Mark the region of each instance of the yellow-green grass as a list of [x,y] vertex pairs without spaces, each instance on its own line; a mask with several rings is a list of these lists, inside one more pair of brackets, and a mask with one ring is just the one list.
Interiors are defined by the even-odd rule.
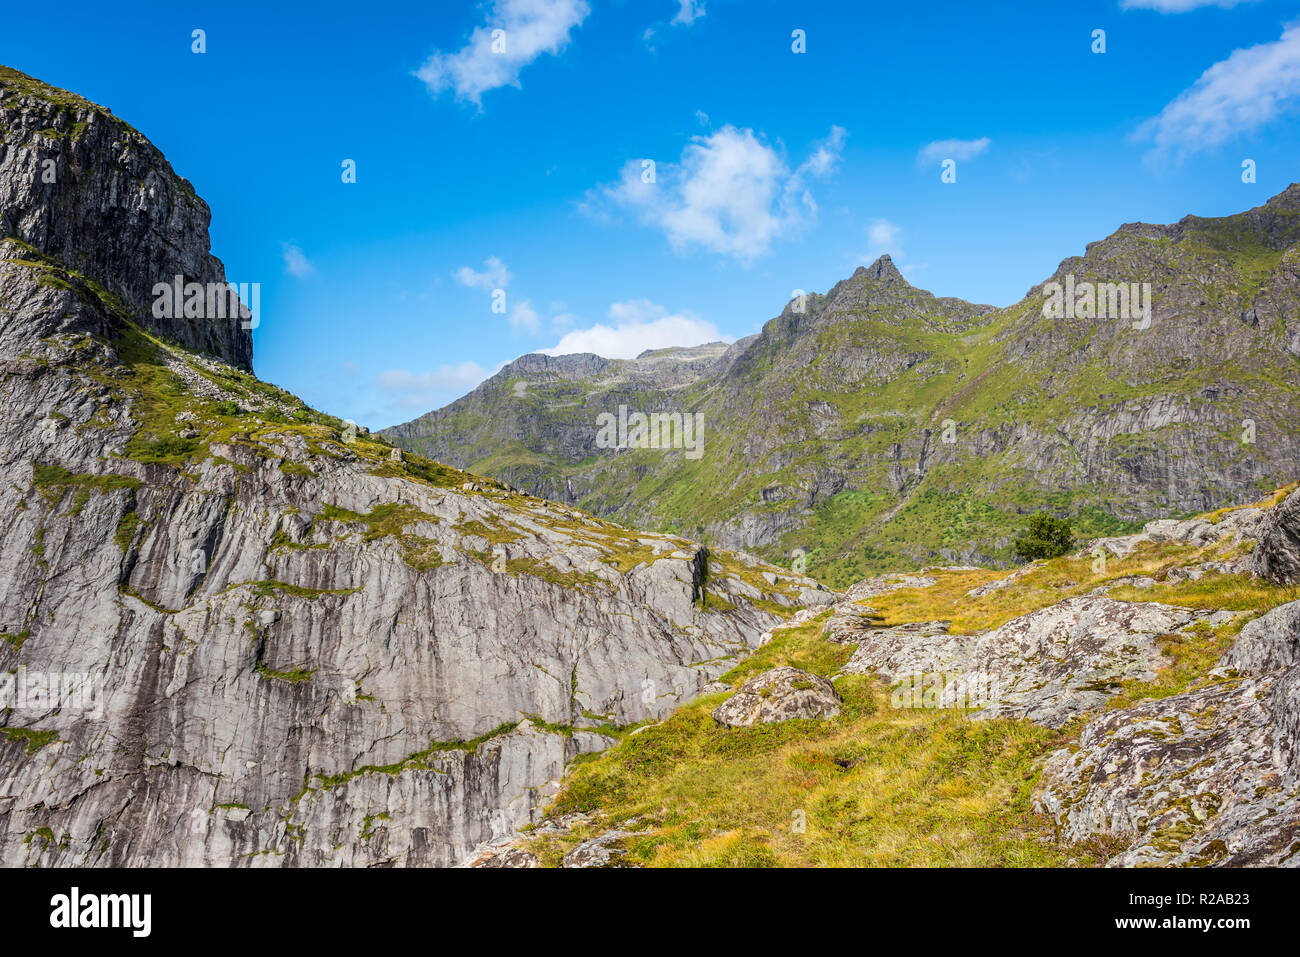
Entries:
[[[709,715],[725,696],[711,695],[685,706],[665,721],[625,737],[612,750],[574,766],[551,813],[600,810],[601,818],[566,835],[533,837],[528,846],[546,864],[554,865],[579,841],[637,817],[636,835],[623,841],[627,863],[651,866],[1048,866],[1099,863],[1114,847],[1108,843],[1066,846],[1056,843],[1050,820],[1030,810],[1040,757],[1065,743],[1060,735],[1024,721],[972,721],[960,710],[894,708],[886,686],[869,677],[848,675],[835,682],[843,701],[840,713],[830,720],[796,720],[748,728],[725,728]],[[820,621],[784,631],[728,678],[784,663],[826,673],[838,668],[845,650],[820,639]]]
[[[1069,555],[1031,565],[1006,587],[979,597],[968,597],[969,590],[1007,576],[1011,572],[930,570],[926,574],[939,580],[931,587],[902,589],[861,601],[880,614],[883,625],[926,620],[950,620],[953,634],[966,634],[998,626],[1012,619],[1078,595],[1085,594],[1106,583],[1129,577],[1150,577],[1161,581],[1172,568],[1236,557],[1241,549],[1226,542],[1201,547],[1180,543],[1142,543],[1128,556],[1120,559],[1108,554],[1103,568],[1091,554],[1078,559]],[[1118,584],[1109,594],[1118,600],[1159,601],[1192,607],[1266,610],[1286,600],[1287,591],[1241,575],[1211,575],[1186,587],[1162,583],[1148,590]]]

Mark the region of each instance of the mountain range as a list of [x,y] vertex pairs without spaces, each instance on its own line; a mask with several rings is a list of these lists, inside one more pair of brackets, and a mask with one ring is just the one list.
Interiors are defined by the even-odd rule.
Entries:
[[[757,334],[732,343],[648,352],[631,361],[589,355],[523,355],[453,404],[381,432],[395,444],[620,521],[695,536],[724,547],[745,549],[787,566],[800,557],[810,573],[841,588],[870,573],[937,563],[1008,564],[1013,538],[1033,511],[1070,517],[1081,537],[1132,531],[1148,520],[1247,502],[1291,479],[1300,466],[1300,185],[1294,185],[1257,208],[1223,218],[1186,217],[1173,225],[1127,224],[1070,258],[1014,305],[1000,309],[932,295],[909,284],[886,255],[822,293],[793,300]],[[677,450],[599,447],[597,417],[629,411],[702,414],[704,449],[697,459]]]

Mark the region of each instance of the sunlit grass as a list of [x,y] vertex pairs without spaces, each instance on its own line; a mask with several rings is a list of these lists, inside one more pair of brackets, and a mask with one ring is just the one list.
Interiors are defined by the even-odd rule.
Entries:
[[[709,715],[725,695],[709,696],[682,708],[665,722],[623,739],[615,748],[574,768],[551,813],[601,810],[601,821],[564,836],[535,838],[529,847],[551,865],[581,840],[635,818],[637,835],[624,841],[627,863],[655,866],[1039,866],[1099,862],[1102,846],[1059,846],[1049,821],[1029,809],[1040,757],[1064,742],[1058,734],[1024,721],[970,721],[962,710],[893,708],[888,688],[871,678],[850,675],[835,681],[844,703],[838,717],[828,720],[798,720],[747,728],[726,728]],[[820,638],[820,621],[778,634],[746,673],[785,663],[831,674],[844,651]]]

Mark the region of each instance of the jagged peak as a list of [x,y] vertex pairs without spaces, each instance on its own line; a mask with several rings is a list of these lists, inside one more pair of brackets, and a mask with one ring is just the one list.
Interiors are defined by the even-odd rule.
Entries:
[[889,253],[881,254],[870,266],[859,266],[853,274],[852,279],[868,279],[877,281],[898,282],[909,285],[893,262]]
[[1300,210],[1300,183],[1293,183],[1266,201],[1265,206],[1274,209],[1278,208]]

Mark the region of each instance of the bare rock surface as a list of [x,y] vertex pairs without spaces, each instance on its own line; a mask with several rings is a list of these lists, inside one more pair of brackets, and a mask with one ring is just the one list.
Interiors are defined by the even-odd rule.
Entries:
[[1103,833],[1130,840],[1129,847],[1110,861],[1110,866],[1300,865],[1300,800],[1295,731],[1300,718],[1300,669],[1293,667],[1266,675],[1233,681],[1099,715],[1084,727],[1077,750],[1058,750],[1047,762],[1037,799],[1038,806],[1055,818],[1064,838],[1076,841]]
[[1292,584],[1300,582],[1300,490],[1299,488],[1266,514],[1258,530],[1258,544],[1251,556],[1251,570],[1256,574],[1276,584]]
[[732,727],[745,727],[794,719],[813,719],[834,717],[839,711],[840,699],[832,684],[822,677],[796,668],[781,666],[765,672],[745,682],[736,693],[712,712],[713,719]]
[[1295,601],[1278,607],[1246,625],[1232,647],[1219,663],[1220,668],[1229,668],[1245,675],[1260,675],[1290,667],[1300,662],[1300,601]]
[[1099,594],[1069,599],[1012,620],[993,630],[965,635],[948,635],[947,622],[922,622],[890,627],[874,627],[866,614],[837,614],[827,623],[828,633],[837,632],[858,646],[845,668],[846,673],[876,674],[888,680],[938,674],[954,676],[943,692],[944,702],[973,701],[981,705],[974,718],[1023,717],[1049,727],[1059,727],[1076,714],[1100,707],[1127,679],[1150,680],[1166,661],[1157,639],[1203,620],[1218,624],[1225,619],[1223,613],[1210,613],[1155,603],[1119,602]]

